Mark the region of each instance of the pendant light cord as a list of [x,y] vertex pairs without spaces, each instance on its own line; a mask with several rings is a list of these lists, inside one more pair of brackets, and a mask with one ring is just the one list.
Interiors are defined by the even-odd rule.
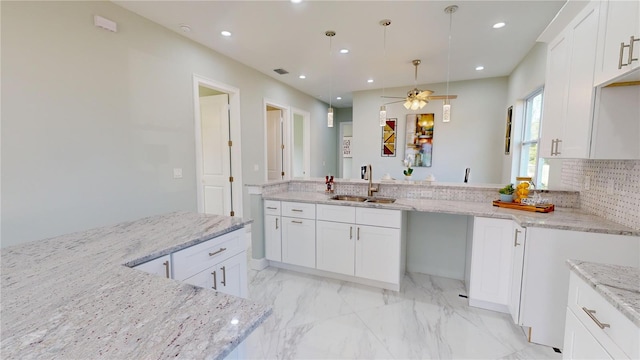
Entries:
[[330,85],[329,108],[333,107],[332,106],[332,87],[333,83],[332,70],[332,38],[335,34],[333,35],[329,35],[330,42],[329,51],[329,60],[330,80]]
[[458,8],[456,7],[457,8],[452,8],[448,10],[448,11],[450,18],[449,29],[448,44],[447,69],[447,78],[446,99],[446,104],[450,103],[449,102],[449,92],[450,70],[450,61],[451,45],[451,41],[452,35],[451,37],[452,27],[452,16],[453,12]]
[[385,94],[385,73],[387,56],[386,55],[386,31],[388,24],[383,24],[384,31],[383,32],[383,67],[382,84],[383,88],[382,89],[382,95],[384,98]]

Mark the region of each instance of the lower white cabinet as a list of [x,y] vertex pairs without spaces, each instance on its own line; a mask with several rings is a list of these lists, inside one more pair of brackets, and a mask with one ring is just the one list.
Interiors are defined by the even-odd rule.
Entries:
[[278,215],[265,215],[264,227],[265,249],[265,257],[267,260],[278,261],[282,261],[282,253],[281,228],[282,218]]
[[512,220],[475,217],[474,222],[472,248],[470,281],[468,297],[470,305],[503,312],[509,312],[508,307],[511,301],[511,284],[513,268],[514,229]]
[[563,351],[563,359],[613,359],[611,356],[576,317],[569,309],[566,314],[565,337]]
[[520,226],[516,223],[512,222],[513,226],[513,230],[512,263],[510,294],[508,306],[508,309],[515,324],[520,324],[520,307],[522,284],[522,280],[524,260],[526,241],[526,229]]
[[600,294],[594,290],[592,286],[574,273],[570,272],[569,290],[565,321],[563,359],[640,359],[640,328],[625,316]]
[[193,285],[205,288],[210,288],[228,294],[241,297],[247,297],[247,274],[246,253],[242,252],[188,278],[182,281]]
[[317,237],[316,255],[317,261],[317,269],[351,276],[355,275],[355,238],[356,226],[352,224],[318,220],[316,223]]
[[135,266],[134,268],[149,273],[168,278],[172,278],[171,263],[170,255],[166,255],[161,257],[160,257]]
[[401,269],[401,230],[398,228],[389,228],[361,225],[357,225],[356,232],[355,257],[355,276],[359,277],[398,285],[404,272]]
[[284,263],[312,268],[315,268],[316,254],[315,231],[315,220],[299,218],[286,217],[282,216],[282,262]]

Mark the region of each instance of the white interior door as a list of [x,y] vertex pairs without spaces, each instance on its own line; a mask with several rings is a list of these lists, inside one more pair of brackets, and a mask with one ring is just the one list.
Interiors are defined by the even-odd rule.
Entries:
[[202,179],[201,183],[204,206],[204,212],[209,214],[226,215],[231,213],[230,153],[229,140],[229,127],[228,94],[200,97],[200,106],[202,157],[201,168]]
[[267,110],[267,156],[268,176],[268,180],[279,180],[283,178],[282,171],[283,173],[283,151],[282,147],[283,143],[282,138],[282,111],[278,109],[276,110]]

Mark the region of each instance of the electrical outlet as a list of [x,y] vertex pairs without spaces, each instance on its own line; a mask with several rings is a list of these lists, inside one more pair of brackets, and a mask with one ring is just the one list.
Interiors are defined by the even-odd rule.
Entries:
[[259,171],[259,166],[258,164],[254,164],[253,169],[255,172]]
[[590,176],[586,176],[584,177],[583,190],[590,190],[590,180],[591,182]]
[[182,168],[173,168],[173,178],[176,179],[181,179],[183,176],[182,172]]
[[614,193],[614,186],[615,184],[613,179],[609,179],[607,185],[607,187],[606,191],[607,195],[613,195]]

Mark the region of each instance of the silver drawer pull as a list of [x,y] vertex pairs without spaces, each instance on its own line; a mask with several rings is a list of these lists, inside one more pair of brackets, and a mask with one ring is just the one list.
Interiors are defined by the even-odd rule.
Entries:
[[297,212],[303,212],[303,210],[299,209],[293,209],[290,211]]
[[605,323],[601,323],[595,316],[596,311],[594,310],[590,310],[585,307],[582,307],[583,311],[585,311],[590,318],[602,329],[606,328],[610,328],[610,325]]
[[265,207],[268,209],[273,210],[277,210],[277,208],[275,207]]
[[304,223],[302,221],[298,221],[292,220],[292,223],[300,224]]
[[209,256],[213,256],[223,252],[227,250],[227,248],[220,248],[220,249],[214,252],[210,253],[209,252]]

